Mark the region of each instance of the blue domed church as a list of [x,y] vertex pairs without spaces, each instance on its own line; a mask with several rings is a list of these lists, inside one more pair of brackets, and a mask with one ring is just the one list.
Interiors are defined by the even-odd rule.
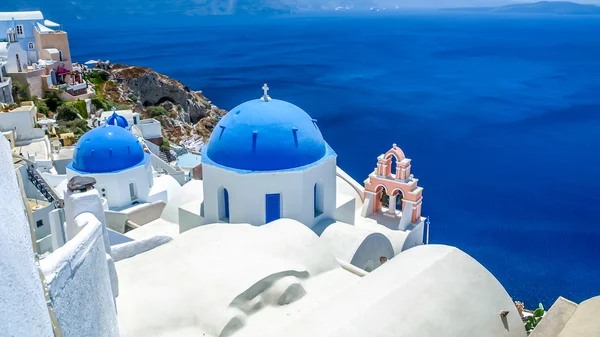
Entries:
[[246,223],[262,225],[280,218],[293,218],[311,227],[321,220],[334,217],[336,210],[336,154],[323,138],[316,121],[300,108],[288,102],[271,98],[266,94],[261,98],[246,102],[232,109],[219,121],[202,153],[204,198],[200,212],[202,224],[219,222]]
[[98,127],[86,133],[77,143],[72,162],[67,167],[67,178],[70,179],[74,176],[90,176],[95,178],[97,182],[95,186],[102,197],[106,199],[109,208],[115,209],[141,202],[153,201],[150,191],[153,185],[153,173],[149,154],[144,151],[136,136],[120,126],[106,124],[102,127]]

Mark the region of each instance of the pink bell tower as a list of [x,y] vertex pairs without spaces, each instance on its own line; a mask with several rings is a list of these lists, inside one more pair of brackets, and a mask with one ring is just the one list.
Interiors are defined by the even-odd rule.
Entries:
[[[364,182],[365,202],[361,214],[364,218],[376,214],[384,214],[395,219],[399,218],[398,229],[404,230],[419,223],[425,219],[421,217],[422,201],[422,194],[423,188],[418,186],[418,180],[411,173],[411,159],[406,158],[404,152],[394,143],[391,149],[377,158],[377,166]],[[384,191],[389,197],[389,206],[386,210],[383,206],[381,200]],[[397,200],[399,196],[402,200],[401,205],[401,210],[397,210]]]

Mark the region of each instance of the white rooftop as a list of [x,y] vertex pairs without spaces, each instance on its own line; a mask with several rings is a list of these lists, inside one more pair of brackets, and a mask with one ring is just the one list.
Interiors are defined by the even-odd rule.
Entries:
[[37,28],[40,33],[50,33],[55,31],[39,23],[37,23]]
[[4,21],[11,20],[24,20],[43,20],[43,15],[41,11],[22,11],[20,12],[0,12],[0,21]]

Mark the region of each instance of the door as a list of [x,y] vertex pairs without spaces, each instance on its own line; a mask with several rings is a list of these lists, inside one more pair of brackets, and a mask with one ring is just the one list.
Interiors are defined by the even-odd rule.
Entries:
[[268,223],[281,218],[281,199],[280,194],[266,194],[266,223]]

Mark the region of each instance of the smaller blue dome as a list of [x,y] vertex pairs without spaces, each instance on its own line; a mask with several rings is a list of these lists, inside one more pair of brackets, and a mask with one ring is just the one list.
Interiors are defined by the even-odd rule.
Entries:
[[119,115],[115,112],[113,112],[113,114],[107,119],[105,124],[112,125],[116,125],[123,128],[127,128],[128,127],[128,123],[125,117]]
[[124,170],[138,165],[144,162],[148,157],[139,143],[137,137],[130,132],[121,127],[112,125],[104,125],[104,126],[93,129],[83,135],[77,143],[72,162],[68,166],[70,169],[84,173],[105,173]]

